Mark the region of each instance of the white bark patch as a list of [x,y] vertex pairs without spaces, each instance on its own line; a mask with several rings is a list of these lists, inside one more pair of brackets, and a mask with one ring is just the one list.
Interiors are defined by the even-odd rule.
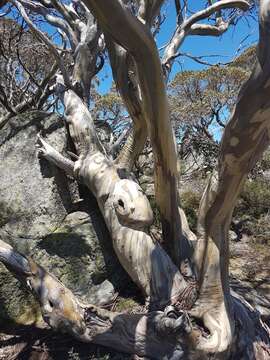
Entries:
[[236,137],[232,137],[230,141],[230,145],[233,147],[237,146],[239,143],[239,139]]
[[153,213],[149,202],[147,198],[143,193],[141,189],[137,184],[130,180],[126,179],[122,179],[116,183],[112,194],[113,198],[113,204],[116,212],[119,219],[123,224],[127,224],[136,223],[137,228],[144,227],[150,225],[153,221]]

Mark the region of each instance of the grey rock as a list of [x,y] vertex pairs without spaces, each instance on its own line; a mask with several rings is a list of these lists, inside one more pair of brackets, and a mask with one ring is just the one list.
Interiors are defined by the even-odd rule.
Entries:
[[234,231],[230,230],[229,231],[229,240],[232,241],[237,241],[238,240],[238,236]]
[[[38,159],[35,148],[36,137],[40,130],[50,144],[63,154],[66,149],[66,136],[63,121],[57,115],[49,115],[38,112],[31,112],[11,119],[9,123],[0,134],[0,237],[22,253],[31,256],[41,265],[54,274],[69,288],[84,301],[95,303],[104,303],[113,299],[115,293],[114,286],[105,279],[110,279],[116,287],[126,284],[127,278],[113,252],[109,234],[94,197],[90,195],[89,191],[84,190],[86,200],[77,203],[79,198],[77,184],[72,180],[67,178],[63,172],[44,160]],[[39,307],[35,300],[4,267],[0,264],[0,319],[26,323],[30,323],[37,320],[40,316]],[[75,211],[79,204],[84,211]]]
[[110,281],[106,280],[103,282],[98,286],[92,288],[93,293],[89,296],[90,302],[102,306],[106,304],[110,303],[115,299],[116,293],[113,285]]
[[65,131],[62,119],[55,115],[49,116],[43,113],[35,112],[31,112],[11,119],[0,139],[0,226],[9,233],[16,237],[38,237],[43,236],[53,231],[61,222],[70,210],[72,205],[68,180],[62,171],[42,160],[37,158],[35,143],[37,135],[40,131],[45,135],[49,143],[55,147],[58,151],[63,152],[66,146]]
[[[108,244],[100,243],[97,237],[90,215],[85,212],[79,211],[70,214],[65,218],[61,225],[52,233],[35,243],[35,246],[31,249],[31,253],[34,259],[52,273],[78,296],[85,301],[95,303],[97,298],[98,303],[100,299],[99,292],[99,284],[101,287],[101,293],[107,283],[103,281],[108,277],[112,278],[117,284],[117,274],[120,274],[116,270],[118,263],[112,254],[112,250]],[[109,292],[115,292],[110,287]],[[108,294],[109,301],[112,296]]]

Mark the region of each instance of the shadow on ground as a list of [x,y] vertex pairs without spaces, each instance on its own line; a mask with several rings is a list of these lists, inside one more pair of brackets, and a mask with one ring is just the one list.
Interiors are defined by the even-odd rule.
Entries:
[[112,352],[107,349],[91,344],[86,344],[76,341],[67,335],[58,334],[49,329],[40,329],[34,326],[19,326],[14,323],[14,326],[10,326],[0,334],[0,359],[11,360],[72,360],[92,360],[96,359],[105,360],[128,360],[133,358],[128,355]]

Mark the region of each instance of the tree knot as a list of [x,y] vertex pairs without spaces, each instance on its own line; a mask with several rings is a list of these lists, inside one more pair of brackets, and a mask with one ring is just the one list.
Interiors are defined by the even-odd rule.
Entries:
[[163,335],[181,334],[181,335],[190,333],[192,329],[191,323],[188,315],[187,312],[183,311],[179,311],[175,306],[171,305],[170,305],[166,307],[164,311],[158,319],[155,325],[156,332]]

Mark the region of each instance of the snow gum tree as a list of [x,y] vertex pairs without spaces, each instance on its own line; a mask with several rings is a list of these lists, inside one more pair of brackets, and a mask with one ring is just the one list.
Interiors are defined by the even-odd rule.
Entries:
[[[76,296],[45,269],[0,240],[0,259],[29,289],[39,301],[44,320],[55,330],[67,332],[82,341],[105,345],[120,351],[156,359],[270,359],[270,332],[256,311],[229,287],[229,252],[228,231],[237,197],[249,172],[269,144],[270,88],[270,0],[261,0],[259,14],[259,39],[256,64],[250,77],[241,89],[222,138],[217,169],[210,178],[200,203],[198,226],[196,235],[190,231],[179,197],[179,167],[174,136],[169,118],[166,84],[179,48],[188,36],[221,36],[250,5],[246,0],[231,0],[209,1],[200,11],[190,14],[187,1],[175,1],[177,12],[177,24],[174,34],[160,58],[154,35],[161,25],[160,11],[163,0],[87,0],[79,1],[41,0],[11,0],[2,4],[2,10],[10,6],[18,12],[33,33],[50,51],[56,62],[58,69],[53,92],[63,103],[67,125],[76,150],[71,159],[60,154],[39,135],[37,142],[39,155],[51,162],[87,186],[96,198],[111,236],[114,250],[123,267],[145,296],[147,303],[146,312],[132,314],[111,312],[91,304],[82,304]],[[91,112],[91,82],[101,65],[105,48],[108,53],[115,83],[134,125],[117,157],[113,159],[98,138]],[[150,203],[132,175],[134,162],[142,150],[148,135],[154,156],[155,197],[160,212],[162,231],[162,242],[155,241],[148,230],[154,218]],[[63,45],[53,41],[34,21],[37,15],[61,33]],[[67,50],[73,61],[67,66],[63,56]]]

